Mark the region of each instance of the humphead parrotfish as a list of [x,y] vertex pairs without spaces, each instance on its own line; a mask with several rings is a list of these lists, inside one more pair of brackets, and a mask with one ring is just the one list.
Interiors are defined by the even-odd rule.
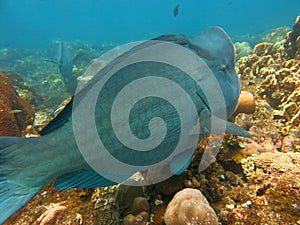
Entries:
[[[179,174],[189,165],[196,143],[190,144],[190,140],[198,141],[208,134],[221,132],[250,137],[247,131],[227,121],[235,110],[240,92],[240,85],[238,77],[234,69],[235,49],[227,34],[220,27],[210,27],[189,38],[184,35],[164,35],[141,43],[127,51],[110,62],[87,82],[85,86],[76,92],[72,99],[58,115],[40,132],[41,136],[29,138],[13,137],[0,137],[0,223],[4,222],[14,213],[28,202],[33,196],[50,182],[56,178],[56,188],[61,189],[108,186],[125,181],[137,172],[149,169],[148,165],[160,165],[160,161],[168,159],[162,167],[172,174]],[[196,74],[196,78],[191,78],[187,71]],[[181,150],[173,156],[173,148]],[[216,80],[214,87],[209,80]],[[208,71],[212,72],[212,77],[208,78]],[[116,167],[115,161],[123,161]],[[182,115],[181,111],[187,112],[188,116]],[[188,114],[195,109],[195,114]],[[187,140],[183,145],[181,139]],[[130,94],[137,95],[132,98]],[[224,131],[221,127],[223,121]],[[95,167],[100,166],[100,171]]]

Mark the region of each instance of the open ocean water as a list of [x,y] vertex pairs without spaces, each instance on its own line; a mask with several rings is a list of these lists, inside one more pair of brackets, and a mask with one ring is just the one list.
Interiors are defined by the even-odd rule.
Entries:
[[[300,2],[296,0],[266,0],[262,1],[216,0],[209,1],[199,0],[163,0],[154,0],[150,1],[140,0],[130,0],[126,1],[118,0],[107,1],[101,0],[28,0],[24,1],[18,0],[0,0],[0,25],[1,29],[0,46],[23,47],[36,47],[45,46],[54,39],[60,39],[68,41],[79,40],[87,42],[102,43],[111,42],[120,43],[151,38],[161,34],[170,33],[182,33],[191,35],[208,26],[220,26],[228,32],[230,36],[262,34],[273,28],[292,25],[296,16],[300,13]],[[179,3],[179,11],[178,16],[174,17],[172,9]]]

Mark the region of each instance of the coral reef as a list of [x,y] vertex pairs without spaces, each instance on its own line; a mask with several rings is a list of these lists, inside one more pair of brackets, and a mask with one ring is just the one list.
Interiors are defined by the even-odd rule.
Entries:
[[10,80],[5,74],[0,72],[0,136],[21,136],[23,131],[28,125],[32,125],[34,118],[34,113],[33,109],[28,102],[19,97]]
[[136,215],[143,211],[149,212],[149,204],[147,200],[143,197],[137,197],[135,198],[134,199],[131,207],[131,211],[133,215]]
[[239,58],[244,57],[250,55],[252,52],[252,50],[248,42],[237,42],[235,43],[234,43],[236,51],[236,59],[241,59]]
[[149,215],[148,212],[144,211],[143,211],[136,215],[130,214],[129,214],[123,219],[123,223],[121,224],[126,225],[145,225],[147,224],[149,219]]
[[[117,186],[113,186],[105,188],[85,189],[72,189],[63,191],[55,190],[54,187],[54,182],[53,182],[43,189],[22,209],[15,215],[8,219],[3,225],[39,225],[42,220],[41,216],[45,214],[47,207],[51,211],[51,206],[62,206],[67,208],[55,212],[60,212],[53,216],[52,224],[68,224],[72,225],[91,224],[99,225],[104,224],[121,224],[122,221],[119,219],[117,211],[113,207],[113,203],[116,196],[116,192]],[[50,218],[53,213],[52,213],[47,217]],[[57,210],[61,208],[53,207]],[[38,220],[40,218],[40,223]]]
[[296,19],[294,26],[293,24],[293,29],[291,32],[287,33],[287,41],[286,41],[284,46],[286,50],[289,57],[291,58],[295,58],[300,59],[300,21],[300,17],[299,15]]
[[[118,211],[119,211],[121,215],[125,215],[131,213],[132,213],[131,210],[135,199],[140,197],[144,197],[144,195],[143,188],[139,186],[129,186],[120,184],[118,188],[116,198],[116,206],[118,207]],[[134,206],[135,209],[138,206]]]
[[[58,44],[62,41],[60,40],[54,40],[47,47],[39,49],[18,49],[9,47],[0,49],[0,71],[13,71],[13,73],[18,74],[22,77],[24,86],[20,86],[17,91],[23,98],[31,103],[31,104],[37,111],[52,108],[52,110],[65,99],[71,95],[67,92],[58,68],[57,61]],[[116,46],[112,43],[104,44],[95,44],[93,45],[76,40],[68,43],[70,50],[73,54],[74,64],[74,68],[73,72],[74,76],[78,77],[83,74],[83,73],[89,64],[90,60],[98,57],[106,51]]]
[[244,172],[247,180],[247,184],[239,187],[234,188],[225,195],[224,200],[225,206],[220,209],[219,217],[223,225],[230,224],[235,224],[236,220],[241,224],[299,224],[300,210],[299,206],[300,198],[300,181],[299,177],[300,165],[300,153],[277,153],[263,153],[257,156],[252,156],[244,159],[242,163]]
[[278,27],[280,28],[276,28],[267,33],[264,37],[261,38],[260,42],[267,42],[275,44],[277,42],[281,42],[284,38],[285,40],[286,35],[291,29],[288,27]]
[[182,175],[177,175],[179,176],[173,176],[166,180],[159,183],[155,184],[155,187],[158,192],[163,194],[165,195],[169,195],[175,193],[183,188],[184,180]]
[[177,193],[167,207],[164,218],[166,225],[184,225],[188,224],[201,225],[218,225],[218,219],[215,212],[209,205],[206,199],[200,191],[196,189],[186,188]]
[[120,184],[118,188],[115,203],[119,212],[121,216],[125,216],[123,219],[123,225],[146,225],[149,219],[149,211],[150,207],[148,202],[146,198],[144,198],[144,192],[142,187],[140,186],[129,186]]
[[295,59],[289,59],[285,56],[288,54],[284,51],[283,42],[279,47],[271,43],[260,43],[254,47],[253,52],[250,56],[241,58],[237,63],[237,71],[241,76],[242,82],[244,79],[244,87],[247,87],[249,83],[259,83],[253,91],[251,92],[256,93],[257,97],[266,101],[272,108],[272,114],[273,118],[278,118],[282,119],[283,126],[281,132],[286,133],[291,129],[298,129],[300,122],[300,93],[300,81],[299,77],[300,71],[299,60]]

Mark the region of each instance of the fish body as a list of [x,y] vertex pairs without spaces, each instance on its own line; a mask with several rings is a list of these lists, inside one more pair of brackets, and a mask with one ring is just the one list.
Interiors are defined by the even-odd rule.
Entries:
[[57,65],[58,63],[59,70],[63,78],[65,84],[67,88],[70,93],[74,94],[76,87],[77,84],[76,79],[73,75],[73,61],[72,56],[70,51],[67,47],[65,43],[63,41],[59,43],[58,52]]
[[72,57],[70,52],[65,43],[64,42],[60,42],[58,50],[58,62],[59,70],[63,77],[66,82],[69,80],[72,75],[73,65]]
[[179,11],[179,4],[178,4],[174,7],[173,12],[174,17],[176,17],[178,15]]
[[[56,188],[63,189],[78,187],[102,187],[126,180],[140,169],[125,170],[122,166],[118,167],[112,164],[108,155],[101,153],[98,159],[93,151],[106,148],[113,157],[129,165],[134,165],[138,168],[158,163],[171,154],[168,149],[177,144],[180,133],[180,127],[192,128],[196,121],[200,120],[200,134],[191,130],[189,140],[194,140],[195,134],[201,138],[211,131],[209,123],[212,119],[209,97],[205,94],[208,90],[212,94],[216,91],[206,85],[206,77],[200,77],[198,81],[191,79],[186,73],[171,65],[144,60],[121,68],[114,76],[109,78],[96,98],[93,91],[97,89],[98,82],[105,78],[108,73],[113,70],[125,60],[135,57],[139,58],[138,54],[145,49],[160,46],[162,42],[166,42],[166,35],[153,41],[147,41],[131,49],[111,62],[101,70],[81,89],[58,115],[39,133],[43,136],[36,138],[30,138],[0,137],[0,223],[4,222],[7,218],[28,202],[36,193],[54,179],[59,177],[56,181]],[[149,128],[159,131],[168,128],[162,146],[154,147],[155,151],[136,151],[123,144],[119,140],[126,132],[120,133],[117,138],[114,132],[113,125],[110,121],[112,106],[121,89],[132,81],[152,78],[153,71],[159,76],[146,86],[143,94],[155,92],[157,81],[163,82],[171,79],[185,90],[189,90],[189,97],[194,103],[197,113],[196,117],[187,117],[185,124],[181,124],[176,111],[170,104],[158,98],[146,97],[133,107],[129,115],[131,131],[142,140],[152,135]],[[209,66],[220,86],[225,100],[225,119],[229,118],[234,112],[240,91],[240,86],[238,78],[234,70],[234,47],[224,31],[219,28],[210,28],[189,40],[192,44],[197,45],[209,52],[213,59],[204,57],[200,54],[194,58],[201,57]],[[173,174],[181,173],[189,164],[191,156],[185,157],[185,151],[170,159],[170,169]],[[116,126],[122,129],[126,125],[122,117],[126,110],[126,104],[116,112],[114,119]],[[233,124],[226,122],[226,131],[231,133],[250,137],[246,131]],[[180,95],[172,100],[182,108],[187,109],[194,108]],[[107,176],[102,176],[94,170],[93,163],[99,164],[106,169]],[[97,135],[101,136],[102,144],[98,143],[93,135],[93,125],[84,119],[89,118],[94,122]],[[158,90],[172,99],[174,90],[166,87]],[[161,136],[154,136],[152,142],[145,144],[141,147],[149,147]],[[91,151],[84,155],[81,148],[80,144]],[[193,154],[195,145],[185,147]],[[162,118],[165,123],[151,120],[157,117]],[[91,98],[95,98],[95,105],[88,104]],[[189,46],[185,45],[186,51],[194,51]],[[111,174],[117,179],[107,179]],[[222,49],[215,49],[213,42],[218,41],[214,45]],[[177,42],[172,37],[171,42]],[[95,113],[89,114],[90,109]],[[183,39],[180,34],[179,41]],[[159,58],[160,54],[153,56]],[[220,106],[216,111],[222,110]],[[144,84],[140,82],[137,86]],[[165,54],[163,50],[161,54]]]

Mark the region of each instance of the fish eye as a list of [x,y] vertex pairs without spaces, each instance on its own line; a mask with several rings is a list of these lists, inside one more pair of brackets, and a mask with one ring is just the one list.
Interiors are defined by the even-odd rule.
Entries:
[[220,70],[224,71],[228,69],[228,65],[224,64],[220,64],[222,65],[219,65],[219,70]]

